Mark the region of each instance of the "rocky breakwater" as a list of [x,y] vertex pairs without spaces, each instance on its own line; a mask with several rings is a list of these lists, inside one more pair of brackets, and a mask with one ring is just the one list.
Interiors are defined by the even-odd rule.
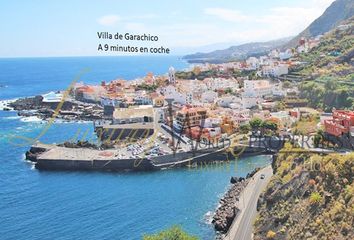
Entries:
[[26,160],[28,160],[32,162],[37,162],[37,160],[38,156],[45,152],[49,150],[50,149],[49,145],[48,147],[44,145],[33,145],[25,154]]
[[214,215],[212,222],[216,231],[219,233],[218,238],[222,239],[222,236],[227,233],[232,223],[237,216],[240,211],[238,207],[239,198],[242,192],[247,185],[249,181],[253,176],[260,168],[257,168],[251,172],[247,174],[245,178],[241,177],[231,177],[230,182],[232,184],[230,188],[222,198],[219,202],[219,206]]
[[103,109],[100,105],[92,103],[88,103],[77,101],[72,99],[64,101],[57,114],[55,114],[55,110],[58,108],[59,102],[44,102],[42,96],[34,96],[36,97],[21,98],[15,101],[8,104],[8,107],[18,111],[18,115],[26,117],[35,116],[41,119],[46,120],[53,117],[69,121],[72,120],[90,120],[101,119],[103,116]]

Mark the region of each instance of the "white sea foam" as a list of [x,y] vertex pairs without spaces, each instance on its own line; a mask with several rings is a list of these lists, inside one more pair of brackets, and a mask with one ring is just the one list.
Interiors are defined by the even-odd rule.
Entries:
[[7,108],[11,110],[14,110],[7,105],[9,104],[16,101],[18,99],[10,99],[8,100],[0,100],[0,110],[5,110],[3,109]]
[[8,116],[10,117],[6,117],[3,119],[7,119],[11,120],[15,119],[19,119],[22,117],[18,116]]
[[211,224],[212,222],[214,213],[212,211],[208,211],[204,216],[204,219],[207,224]]
[[29,117],[25,117],[21,118],[21,121],[24,122],[45,122],[45,121],[41,119],[36,116],[31,116]]
[[69,124],[73,123],[82,124],[92,123],[92,121],[76,120],[69,120],[59,119],[55,119],[55,123],[64,124]]

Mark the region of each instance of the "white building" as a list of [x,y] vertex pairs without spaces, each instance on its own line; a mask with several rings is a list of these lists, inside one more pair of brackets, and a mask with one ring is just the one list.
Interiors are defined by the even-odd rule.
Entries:
[[243,97],[263,97],[267,95],[271,95],[272,93],[272,86],[268,80],[245,80],[244,83],[244,90]]
[[206,103],[213,103],[217,97],[218,95],[215,91],[209,90],[207,91],[202,93],[201,96],[201,102]]
[[279,84],[275,85],[273,85],[273,89],[272,94],[278,96],[285,96],[286,94],[287,93],[283,90],[282,85],[282,83],[280,82]]
[[186,104],[192,104],[193,102],[193,94],[191,92],[188,92],[184,93],[180,93],[185,96],[185,100]]
[[216,98],[216,103],[221,107],[223,107],[230,108],[232,103],[239,103],[240,101],[240,99],[238,97],[230,95],[226,95],[228,96],[223,96],[217,99]]
[[118,107],[122,102],[123,104],[123,99],[119,98],[113,98],[105,97],[101,97],[101,105],[104,106],[113,106]]
[[219,127],[221,123],[221,119],[219,118],[213,118],[209,117],[211,118],[206,118],[204,121],[203,127],[208,128],[214,128]]
[[42,97],[43,97],[42,102],[54,102],[52,103],[57,102],[61,102],[63,97],[63,94],[59,93],[56,93],[52,91],[46,94],[43,94]]
[[174,103],[175,102],[182,104],[186,104],[186,96],[177,91],[176,87],[172,85],[170,85],[162,89],[162,93],[165,97],[165,99],[174,99]]
[[151,105],[143,105],[145,106],[141,106],[134,108],[116,108],[113,113],[113,123],[116,124],[136,123],[141,122],[152,122],[153,120],[154,115],[153,108]]
[[255,106],[256,106],[262,102],[262,99],[258,97],[251,97],[243,96],[242,99],[242,108],[247,109],[251,108]]
[[203,81],[207,87],[208,89],[213,90],[225,89],[229,88],[233,90],[235,90],[239,88],[239,85],[237,80],[232,78],[231,79],[223,78],[208,78]]
[[83,91],[82,96],[82,97],[84,101],[93,102],[101,102],[101,96],[104,96],[106,92],[106,90],[101,86],[89,86],[89,88],[85,91]]
[[280,64],[274,67],[274,76],[279,76],[283,75],[288,74],[288,65],[286,64]]
[[168,76],[169,74],[169,83],[174,85],[175,83],[176,85],[175,70],[172,66],[169,68]]
[[259,60],[255,57],[249,57],[246,61],[246,63],[249,69],[254,69],[254,70],[258,68],[260,64]]
[[280,65],[271,66],[273,65],[267,66],[263,66],[262,68],[262,72],[263,76],[273,76],[275,77],[280,76],[286,74],[288,74],[288,65],[286,64],[278,64]]
[[260,56],[259,59],[259,64],[262,65],[268,65],[272,62],[271,61],[268,56]]
[[282,52],[279,53],[279,58],[282,60],[286,60],[292,57],[293,56],[292,51],[291,49],[287,49],[286,51]]
[[272,59],[273,58],[279,58],[279,51],[277,49],[275,49],[273,50],[269,53],[269,55]]

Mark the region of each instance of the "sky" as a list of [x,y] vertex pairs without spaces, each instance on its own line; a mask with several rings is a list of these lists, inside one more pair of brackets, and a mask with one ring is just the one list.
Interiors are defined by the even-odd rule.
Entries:
[[[176,55],[206,50],[257,41],[264,41],[297,35],[314,20],[321,15],[334,0],[199,0],[149,0],[93,0],[89,1],[81,0],[60,0],[44,1],[34,0],[30,1],[14,0],[8,1],[0,0],[0,24],[1,38],[0,57],[37,57],[60,56],[91,56],[108,54],[97,51],[98,43],[118,45],[167,47],[171,49],[171,53]],[[107,41],[99,40],[96,34],[101,31],[114,33],[147,34],[156,35],[160,38],[157,43],[130,42],[111,40]]]

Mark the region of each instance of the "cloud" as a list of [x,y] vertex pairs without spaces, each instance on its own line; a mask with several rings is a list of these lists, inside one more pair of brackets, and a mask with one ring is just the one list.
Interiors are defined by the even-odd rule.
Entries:
[[118,15],[106,15],[101,17],[97,20],[98,22],[98,23],[104,26],[113,26],[117,24],[121,19]]
[[233,10],[222,8],[207,8],[203,10],[205,14],[215,16],[223,20],[228,21],[235,22],[239,22],[244,21],[249,19],[249,17],[241,13],[242,12],[237,10]]
[[113,24],[110,17],[106,19],[102,25],[118,25],[122,30],[136,34],[147,33],[159,36],[159,42],[150,44],[159,44],[172,49],[187,47],[190,48],[197,47],[224,42],[237,44],[258,41],[264,41],[287,37],[296,35],[306,28],[311,22],[321,15],[324,11],[334,0],[299,0],[297,6],[290,6],[281,4],[268,8],[261,12],[257,11],[241,11],[238,9],[214,7],[201,8],[201,13],[205,15],[198,18],[193,18],[183,15],[177,11],[169,13],[169,16],[173,15],[173,19],[177,19],[176,13],[179,21],[157,21],[155,20],[162,17],[164,13],[148,13],[140,15],[131,15],[127,16],[119,15],[107,15],[119,17],[113,20]]
[[330,6],[335,0],[312,0],[310,1],[313,6],[323,10]]
[[127,29],[127,31],[142,32],[144,32],[146,29],[145,25],[143,23],[135,22],[128,22],[126,23],[125,24],[125,29]]
[[316,8],[305,8],[283,7],[271,8],[268,15],[261,16],[254,18],[254,21],[262,26],[263,29],[268,30],[268,34],[271,34],[275,36],[280,36],[278,35],[286,36],[295,35],[303,30],[313,21],[322,14],[323,10]]
[[[297,7],[290,7],[282,6],[270,8],[268,10],[265,14],[260,15],[255,12],[248,12],[247,15],[240,11],[235,9],[219,8],[205,8],[203,12],[208,16],[212,15],[224,21],[224,27],[215,31],[217,31],[216,35],[223,34],[223,39],[228,39],[232,42],[232,39],[246,42],[247,41],[261,41],[268,40],[296,35],[306,28],[309,24],[322,14],[325,10],[334,0],[303,0],[303,2]],[[229,31],[224,31],[228,23],[236,23],[244,23],[242,24],[232,25],[232,28],[229,27]],[[243,28],[247,25],[247,29]]]
[[147,20],[148,19],[155,19],[159,17],[158,15],[151,13],[147,14],[140,15],[134,16],[132,16],[131,19],[143,19]]

